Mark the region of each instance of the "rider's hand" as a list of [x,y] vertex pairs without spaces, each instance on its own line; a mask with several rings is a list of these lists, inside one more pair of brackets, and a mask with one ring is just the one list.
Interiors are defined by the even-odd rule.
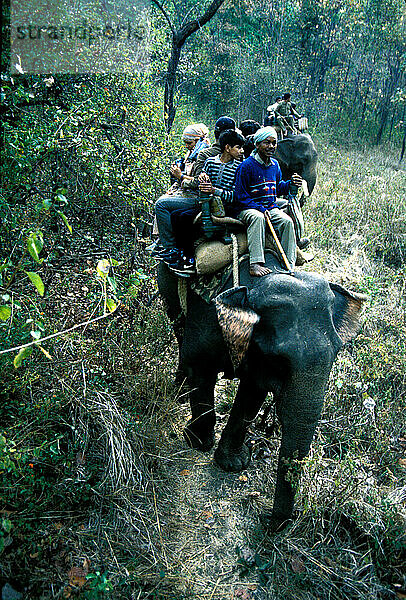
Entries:
[[214,194],[215,190],[210,181],[206,182],[207,181],[200,181],[199,186],[199,190],[205,193],[210,194]]
[[180,180],[182,175],[182,172],[180,168],[175,164],[177,163],[173,163],[170,168],[170,171],[173,176],[177,179]]
[[200,183],[209,183],[210,181],[210,179],[206,172],[203,172],[199,174],[198,178]]
[[292,176],[291,180],[294,185],[298,187],[300,187],[302,184],[302,177],[296,173],[295,172]]

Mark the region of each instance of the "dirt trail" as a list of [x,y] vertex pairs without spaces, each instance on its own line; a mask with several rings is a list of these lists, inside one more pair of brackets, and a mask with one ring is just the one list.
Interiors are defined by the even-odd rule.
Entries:
[[[155,476],[155,490],[162,576],[165,572],[165,586],[169,598],[223,599],[242,598],[259,600],[272,597],[261,588],[258,571],[254,563],[254,555],[263,553],[266,534],[259,522],[258,505],[265,504],[267,498],[272,500],[275,479],[278,442],[275,438],[268,442],[253,429],[254,447],[254,458],[248,469],[241,473],[226,473],[220,470],[213,461],[213,451],[206,454],[188,449],[182,435],[182,429],[189,416],[188,405],[178,407],[176,434],[168,437],[166,447],[160,448],[161,458]],[[218,407],[229,393],[234,383],[220,380],[216,388],[216,402]],[[219,415],[216,431],[217,441],[228,414]]]

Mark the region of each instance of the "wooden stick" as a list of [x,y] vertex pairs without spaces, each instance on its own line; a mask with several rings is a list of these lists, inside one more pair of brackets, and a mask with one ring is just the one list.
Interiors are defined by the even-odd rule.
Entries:
[[293,271],[290,265],[286,255],[280,242],[277,236],[274,228],[271,222],[270,217],[268,211],[264,211],[266,212],[264,213],[266,221],[271,233],[277,248],[281,256],[283,262],[286,268],[290,274],[293,274]]
[[284,123],[286,128],[292,132],[296,131],[292,127],[288,122],[284,116],[277,113],[280,118],[281,118]]

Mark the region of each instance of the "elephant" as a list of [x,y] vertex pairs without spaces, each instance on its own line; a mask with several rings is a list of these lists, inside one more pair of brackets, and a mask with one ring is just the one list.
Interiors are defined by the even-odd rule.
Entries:
[[214,389],[219,372],[226,378],[239,378],[239,386],[229,416],[214,454],[214,461],[225,471],[237,472],[246,468],[250,461],[250,452],[245,440],[248,426],[256,417],[269,392],[273,394],[282,433],[278,462],[276,486],[272,511],[260,517],[267,528],[273,531],[282,529],[292,518],[298,480],[290,474],[308,453],[322,409],[330,372],[337,353],[346,341],[353,337],[360,327],[359,316],[365,296],[348,291],[339,285],[330,283],[319,274],[295,270],[293,277],[281,268],[276,256],[267,251],[266,262],[272,273],[261,277],[250,277],[247,258],[240,264],[240,285],[234,288],[228,278],[223,285],[214,286],[214,296],[210,303],[188,285],[186,317],[182,312],[178,292],[178,280],[163,262],[158,266],[158,286],[179,343],[179,377],[186,377],[189,391],[191,418],[184,431],[184,437],[190,447],[206,452],[214,446],[214,430],[216,419],[214,404]]
[[290,135],[284,139],[279,141],[275,153],[275,157],[279,162],[284,180],[290,179],[293,173],[298,173],[307,183],[309,194],[311,194],[315,186],[317,177],[316,170],[317,160],[318,154],[312,139],[309,134],[305,134]]

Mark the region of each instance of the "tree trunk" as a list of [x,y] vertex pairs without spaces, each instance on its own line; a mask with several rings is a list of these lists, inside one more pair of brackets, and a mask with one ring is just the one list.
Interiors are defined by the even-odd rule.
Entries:
[[393,128],[395,117],[396,112],[396,108],[395,106],[392,112],[392,115],[389,132],[388,136],[388,140],[390,141],[392,136]]
[[360,129],[363,129],[365,124],[365,119],[367,104],[367,100],[369,95],[370,89],[370,85],[372,77],[372,73],[370,70],[366,86],[365,85],[366,89],[363,101],[363,105],[362,110],[360,124]]
[[376,145],[380,144],[384,132],[389,114],[388,110],[384,105],[381,110],[381,114],[380,123],[376,138]]
[[168,65],[165,81],[164,102],[165,120],[167,132],[169,133],[173,124],[176,112],[176,108],[174,100],[176,81],[176,73],[180,58],[181,51],[183,44],[181,46],[174,35],[172,44],[171,55]]
[[406,103],[403,108],[402,121],[403,121],[404,129],[401,152],[399,160],[398,167],[400,167],[401,162],[403,159],[405,153],[406,145],[406,126],[405,119],[406,107]]
[[[169,26],[172,33],[172,47],[166,75],[164,98],[164,107],[166,128],[168,133],[171,129],[176,113],[176,108],[174,100],[176,81],[176,74],[182,48],[186,40],[194,33],[204,26],[216,13],[225,0],[213,0],[200,17],[187,22],[178,29],[175,28],[170,15],[166,10],[160,0],[151,0],[164,16]],[[181,3],[174,3],[179,18],[183,11]]]
[[401,152],[399,160],[399,167],[403,158],[405,153],[406,143],[406,125],[404,128],[404,133],[403,137],[402,144]]
[[397,63],[389,66],[391,77],[386,82],[383,100],[381,104],[380,118],[380,122],[379,129],[377,133],[376,141],[376,145],[380,144],[384,131],[386,127],[389,114],[389,106],[390,100],[398,84],[400,73],[400,60],[398,57]]

